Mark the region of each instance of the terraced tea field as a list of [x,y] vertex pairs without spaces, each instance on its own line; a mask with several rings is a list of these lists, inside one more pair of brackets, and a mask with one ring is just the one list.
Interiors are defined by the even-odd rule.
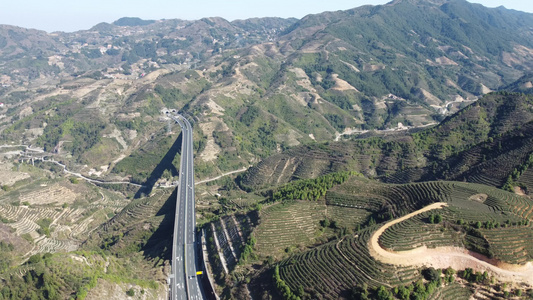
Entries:
[[504,261],[514,264],[524,264],[533,260],[533,228],[530,226],[511,226],[506,228],[486,229],[481,230],[483,236],[489,243],[494,254],[494,256]]
[[[505,140],[499,141],[497,145],[493,145],[492,152],[493,157],[476,165],[469,166],[468,171],[463,175],[456,178],[460,180],[465,177],[468,182],[483,184],[490,186],[501,187],[512,171],[526,161],[530,154],[533,147],[533,137],[529,136],[528,138],[522,138],[518,137],[510,138]],[[531,131],[533,130],[533,126],[529,126],[527,129],[528,135],[531,135]]]
[[470,288],[464,286],[459,284],[454,283],[437,290],[437,291],[428,297],[428,300],[437,300],[458,299],[469,299],[473,294]]
[[[414,168],[403,168],[403,170],[393,170],[381,178],[384,182],[397,184],[433,180],[441,180],[464,181],[498,187],[502,187],[514,170],[526,163],[533,147],[533,123],[529,122],[521,127],[515,128],[503,135],[497,135],[483,141],[479,141],[444,159],[440,158],[431,165],[418,165]],[[521,182],[527,186],[527,182],[531,181],[527,174]],[[442,151],[443,146],[435,146],[436,152]],[[447,132],[443,135],[455,135]],[[463,131],[454,134],[462,135]]]
[[283,184],[296,179],[310,179],[333,172],[348,171],[359,172],[367,176],[381,175],[398,170],[401,166],[405,168],[419,166],[416,151],[406,151],[411,145],[403,142],[390,142],[386,140],[359,140],[336,143],[298,146],[280,154],[269,157],[250,168],[243,174],[241,183],[246,187],[256,189]]
[[212,223],[212,227],[219,255],[223,258],[223,263],[225,264],[225,268],[229,273],[233,270],[238,262],[240,257],[242,247],[244,243],[239,233],[238,228],[234,224],[230,228],[229,226],[233,221],[233,219],[228,217],[224,217]]
[[60,205],[64,203],[71,203],[77,198],[78,194],[66,187],[56,184],[49,187],[42,188],[41,190],[25,193],[19,198],[22,203],[25,202],[29,203],[31,205],[42,205],[54,203]]
[[[27,249],[20,255],[26,258],[34,254],[41,253],[67,252],[76,250],[89,234],[131,202],[122,195],[112,191],[99,188],[84,182],[75,184],[63,178],[30,181],[20,183],[0,196],[0,217],[13,229],[15,234],[32,241],[32,247]],[[31,166],[23,166],[27,169],[31,169]],[[128,210],[122,213],[133,213]],[[43,224],[48,224],[44,229]]]
[[450,267],[456,269],[467,268],[471,268],[478,272],[488,272],[499,280],[523,283],[533,287],[533,265],[529,264],[521,265],[511,265],[505,262],[457,247],[438,247],[434,249],[428,249],[424,246],[408,251],[393,252],[384,248],[379,242],[380,238],[386,230],[395,225],[414,217],[429,211],[438,211],[449,204],[441,202],[433,204],[395,220],[388,222],[373,233],[368,244],[371,255],[378,260],[395,265],[407,266],[418,265],[419,267],[428,266],[444,269]]
[[[29,207],[23,206],[0,205],[0,216],[6,219],[15,221],[11,223],[6,224],[13,228],[18,236],[29,234],[33,239],[34,245],[33,249],[28,249],[26,256],[41,252],[73,251],[77,249],[78,241],[84,239],[86,235],[100,224],[99,222],[93,223],[94,218],[83,216],[83,210],[70,208]],[[38,223],[43,219],[47,219],[51,220],[50,231],[50,238],[37,232],[41,227]]]
[[364,224],[372,214],[372,212],[364,208],[346,207],[335,205],[327,205],[327,217],[330,219],[335,221],[338,227],[345,228],[355,228],[359,225]]
[[419,273],[415,268],[407,267],[398,267],[384,264],[371,257],[366,246],[371,234],[372,230],[368,229],[360,232],[354,236],[347,237],[339,241],[331,242],[306,252],[294,255],[280,263],[280,276],[290,286],[291,290],[297,290],[300,285],[310,294],[320,294],[326,299],[336,299],[342,296],[346,297],[349,289],[356,285],[366,284],[373,288],[381,285],[390,286],[409,283],[418,279]]
[[533,168],[528,168],[520,177],[518,181],[518,183],[520,183],[526,186],[527,190],[528,194],[529,193],[533,192]]
[[394,225],[388,229],[380,236],[379,241],[380,245],[389,250],[394,251],[402,251],[409,250],[424,246],[431,248],[442,246],[456,246],[460,247],[464,245],[463,243],[464,233],[458,232],[452,229],[446,229],[438,224],[428,224],[427,220],[431,212],[426,212]]
[[[533,200],[498,189],[478,184],[458,182],[428,182],[398,185],[383,184],[358,178],[353,179],[329,190],[326,195],[327,215],[341,226],[351,227],[364,224],[371,215],[375,217],[388,211],[395,219],[419,210],[401,222],[393,223],[378,236],[377,245],[385,251],[397,251],[401,253],[415,251],[412,255],[424,255],[425,251],[438,251],[441,258],[430,260],[437,268],[447,267],[447,251],[451,251],[449,263],[455,268],[470,266],[478,270],[488,270],[503,280],[515,280],[527,282],[529,267],[519,265],[533,260],[533,230],[532,223]],[[349,291],[354,285],[381,286],[395,286],[418,280],[420,276],[419,269],[423,266],[415,259],[411,265],[409,259],[401,258],[402,264],[384,262],[369,252],[370,235],[382,225],[377,224],[356,233],[305,252],[296,254],[280,262],[280,276],[294,292],[302,286],[309,295],[323,295],[325,299],[348,297]],[[438,289],[429,299],[463,299],[472,295],[471,289],[454,284]],[[495,262],[465,249],[471,243],[486,244],[495,259],[503,261],[507,267],[522,273],[510,273],[489,264]],[[430,224],[429,217],[438,213],[442,221],[437,224]],[[438,204],[442,208],[425,211],[425,207]],[[477,225],[478,236],[470,236]],[[486,259],[489,263],[477,260],[478,258]],[[266,215],[273,214],[270,210]]]
[[326,198],[328,205],[333,205],[366,209],[375,212],[385,209],[385,208],[395,216],[399,216],[406,213],[420,208],[429,203],[441,201],[448,199],[453,188],[453,184],[444,184],[441,182],[429,182],[400,185],[385,185],[374,182],[358,180],[353,181],[340,185],[327,192]]
[[253,232],[257,241],[256,248],[259,255],[266,256],[271,255],[277,257],[281,256],[287,247],[296,246],[305,246],[313,243],[317,234],[319,227],[319,220],[323,219],[325,215],[325,205],[315,202],[299,201],[288,203],[283,203],[275,204],[260,211],[260,222]]
[[234,270],[241,257],[242,251],[252,231],[252,229],[255,224],[250,216],[246,214],[234,214],[236,215],[223,216],[218,220],[210,223],[206,230],[206,239],[208,246],[212,251],[211,256],[217,256],[216,266],[211,262],[211,268],[219,272],[223,272],[227,274]]

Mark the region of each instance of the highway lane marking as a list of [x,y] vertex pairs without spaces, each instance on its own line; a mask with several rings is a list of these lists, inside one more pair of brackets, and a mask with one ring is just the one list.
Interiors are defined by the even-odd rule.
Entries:
[[[184,240],[183,248],[185,259],[182,257],[176,258],[183,261],[183,266],[182,273],[184,270],[186,290],[185,293],[190,296],[185,295],[185,299],[202,299],[198,279],[196,276],[191,276],[195,283],[191,286],[187,275],[188,271],[188,267],[196,270],[196,253],[194,249],[195,237],[195,200],[194,179],[194,155],[192,149],[193,140],[192,127],[186,118],[179,115],[170,117],[182,127],[183,137],[183,142],[188,141],[188,146],[182,146],[181,174],[180,187],[184,184],[188,187],[180,192],[180,198],[178,207],[182,208],[179,214],[181,222],[177,222],[179,233],[183,233],[179,241]],[[187,251],[187,247],[191,247],[192,251]],[[179,298],[181,299],[183,295],[180,293]]]

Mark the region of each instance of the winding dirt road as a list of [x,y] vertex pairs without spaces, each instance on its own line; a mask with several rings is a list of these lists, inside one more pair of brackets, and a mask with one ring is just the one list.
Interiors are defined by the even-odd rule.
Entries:
[[379,237],[390,227],[414,216],[433,209],[440,209],[448,204],[440,202],[435,203],[402,217],[387,223],[372,234],[368,244],[369,250],[372,257],[384,263],[405,266],[421,266],[439,268],[446,268],[451,267],[457,270],[462,270],[466,268],[470,268],[482,272],[486,271],[501,281],[523,282],[533,287],[533,266],[531,261],[524,265],[514,265],[501,262],[462,248],[456,247],[446,247],[428,248],[424,246],[412,250],[404,251],[393,251],[382,248],[379,242]]

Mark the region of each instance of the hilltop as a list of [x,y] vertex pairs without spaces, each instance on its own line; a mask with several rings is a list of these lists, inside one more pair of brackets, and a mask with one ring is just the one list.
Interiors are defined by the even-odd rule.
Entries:
[[518,79],[518,80],[503,88],[501,89],[513,92],[518,92],[530,94],[533,93],[533,74],[527,74]]
[[155,23],[155,20],[144,20],[139,18],[133,17],[125,17],[117,20],[112,23],[113,25],[120,26],[143,26]]

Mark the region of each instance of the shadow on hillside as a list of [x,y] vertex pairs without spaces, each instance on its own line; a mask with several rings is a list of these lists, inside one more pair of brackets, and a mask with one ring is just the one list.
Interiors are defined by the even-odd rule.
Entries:
[[172,145],[169,150],[162,159],[152,172],[146,181],[140,189],[135,194],[134,198],[139,198],[145,195],[149,195],[158,179],[162,176],[163,172],[168,169],[171,172],[172,176],[178,176],[179,170],[172,163],[177,153],[181,154],[182,132],[178,137]]
[[175,217],[176,205],[177,189],[174,189],[173,192],[165,202],[155,216],[165,216],[155,231],[150,237],[142,248],[142,250],[146,259],[154,259],[158,257],[165,260],[172,260],[172,251],[173,233]]

